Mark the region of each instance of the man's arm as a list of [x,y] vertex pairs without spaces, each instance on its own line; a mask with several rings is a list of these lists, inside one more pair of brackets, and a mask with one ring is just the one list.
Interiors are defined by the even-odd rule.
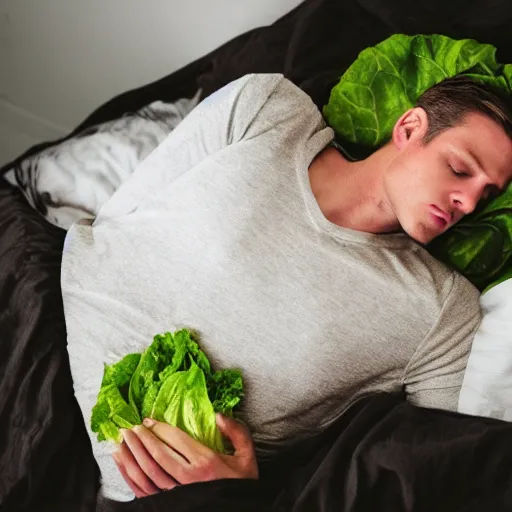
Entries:
[[254,74],[245,76],[232,82],[203,100],[155,149],[150,155],[139,164],[132,175],[114,194],[110,200],[105,203],[98,215],[95,224],[101,223],[104,219],[116,217],[127,214],[141,207],[146,203],[151,203],[166,184],[171,183],[209,156],[221,151],[225,147],[243,140],[251,124],[269,98],[284,79],[281,74]]
[[437,320],[426,337],[415,352],[405,371],[404,378],[404,384],[409,401],[419,406],[456,411],[460,391],[473,339],[482,317],[479,301],[480,293],[467,280],[454,271],[452,284]]

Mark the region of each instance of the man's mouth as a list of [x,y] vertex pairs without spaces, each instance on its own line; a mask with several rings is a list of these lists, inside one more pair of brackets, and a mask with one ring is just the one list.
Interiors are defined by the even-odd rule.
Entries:
[[451,221],[451,215],[443,210],[434,205],[430,205],[430,212],[433,219],[436,224],[443,229],[446,228]]

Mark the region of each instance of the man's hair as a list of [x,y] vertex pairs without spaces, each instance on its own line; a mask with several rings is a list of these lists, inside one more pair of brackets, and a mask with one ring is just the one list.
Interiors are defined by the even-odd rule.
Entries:
[[426,144],[443,131],[456,126],[462,124],[465,116],[471,113],[480,113],[487,116],[501,126],[510,138],[512,138],[512,102],[510,96],[495,87],[474,80],[466,76],[457,76],[443,81],[433,86],[423,93],[415,105],[424,109],[428,118],[428,131],[424,138]]

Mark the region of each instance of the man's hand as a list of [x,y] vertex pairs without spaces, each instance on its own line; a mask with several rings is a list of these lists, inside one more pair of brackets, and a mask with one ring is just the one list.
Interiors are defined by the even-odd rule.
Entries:
[[217,414],[217,424],[220,430],[231,442],[235,451],[233,455],[218,454],[194,439],[178,428],[152,420],[144,420],[144,426],[138,426],[131,430],[122,430],[124,440],[113,457],[123,477],[138,499],[143,497],[173,488],[177,485],[182,485],[197,482],[229,478],[258,478],[258,468],[252,440],[248,429],[236,420]]

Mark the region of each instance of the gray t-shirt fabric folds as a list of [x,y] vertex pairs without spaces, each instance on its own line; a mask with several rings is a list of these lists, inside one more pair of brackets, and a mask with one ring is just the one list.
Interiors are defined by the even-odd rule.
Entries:
[[406,391],[413,404],[455,410],[472,339],[481,318],[478,292],[466,279],[433,258],[426,250],[403,234],[377,235],[342,228],[325,219],[311,190],[307,167],[335,136],[310,98],[280,74],[259,74],[242,77],[203,101],[138,167],[130,179],[110,198],[94,221],[77,222],[67,234],[62,264],[62,284],[71,368],[77,397],[103,477],[103,494],[111,499],[128,500],[134,497],[111,460],[112,445],[98,442],[88,426],[106,363],[111,364],[131,352],[142,352],[157,333],[188,327],[199,332],[202,347],[216,368],[240,368],[247,391],[241,414],[253,432],[259,457],[269,457],[285,444],[313,434],[331,423],[356,398],[375,391]]

